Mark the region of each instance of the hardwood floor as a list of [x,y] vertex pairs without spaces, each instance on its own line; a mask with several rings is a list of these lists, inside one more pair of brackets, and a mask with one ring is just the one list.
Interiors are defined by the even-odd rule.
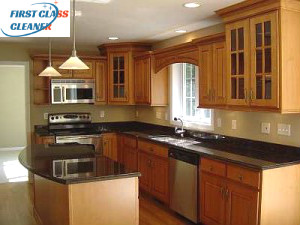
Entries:
[[[29,184],[26,182],[20,182],[18,183],[10,183],[0,184],[0,224],[7,225],[38,225],[35,221],[32,211],[32,206],[29,195],[30,191]],[[153,199],[145,194],[141,194],[140,199],[140,225],[192,225],[192,224],[168,209],[162,204]]]

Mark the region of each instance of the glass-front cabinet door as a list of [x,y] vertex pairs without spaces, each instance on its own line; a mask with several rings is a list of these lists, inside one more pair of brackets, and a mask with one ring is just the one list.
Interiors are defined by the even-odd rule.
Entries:
[[230,105],[248,105],[249,103],[248,99],[249,93],[248,87],[249,83],[249,74],[250,76],[249,67],[250,60],[249,53],[249,19],[240,21],[226,25],[226,35],[227,59],[227,99],[227,103]]
[[128,89],[128,62],[129,56],[128,58],[128,53],[111,53],[109,57],[110,61],[109,80],[109,100],[113,102],[124,102],[128,101],[128,93],[127,95]]
[[279,107],[278,88],[279,90],[278,83],[278,52],[277,46],[278,38],[278,16],[277,12],[270,13],[250,19],[251,45],[251,82],[250,99],[251,105],[255,106],[274,107]]

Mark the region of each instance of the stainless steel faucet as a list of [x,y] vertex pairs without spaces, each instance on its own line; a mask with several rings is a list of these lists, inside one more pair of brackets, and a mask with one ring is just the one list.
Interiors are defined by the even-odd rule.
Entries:
[[182,119],[178,118],[179,117],[174,117],[174,121],[180,121],[181,123],[181,128],[175,127],[175,133],[181,135],[179,136],[184,137],[184,133],[187,131],[183,129],[183,123]]

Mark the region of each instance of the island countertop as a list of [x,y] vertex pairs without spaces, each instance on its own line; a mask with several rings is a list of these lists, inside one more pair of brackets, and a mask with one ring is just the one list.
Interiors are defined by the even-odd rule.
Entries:
[[[20,153],[19,158],[20,163],[31,172],[34,174],[62,184],[71,184],[91,182],[95,181],[108,180],[140,176],[139,171],[134,171],[124,167],[124,165],[99,154],[95,153],[93,145],[76,145],[71,144],[63,145],[59,144],[47,145],[40,144],[42,145],[33,145],[29,146]],[[53,171],[54,166],[53,161],[81,160],[79,159],[87,159],[93,161],[93,167],[92,172],[76,177],[60,176],[55,175]],[[92,167],[83,163],[80,165],[81,169],[85,166]],[[76,172],[76,166],[72,168]]]

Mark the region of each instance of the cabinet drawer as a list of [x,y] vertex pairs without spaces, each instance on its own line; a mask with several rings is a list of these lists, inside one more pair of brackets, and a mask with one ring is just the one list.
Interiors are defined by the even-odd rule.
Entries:
[[168,148],[160,145],[154,144],[150,142],[139,140],[138,143],[138,149],[149,153],[152,154],[163,157],[168,157]]
[[128,147],[135,148],[137,147],[137,141],[135,137],[131,137],[125,136],[123,138],[123,144]]
[[226,176],[226,165],[223,163],[217,161],[204,158],[202,158],[201,161],[201,170],[211,173],[221,176]]
[[260,187],[260,173],[257,171],[250,170],[236,166],[228,165],[227,168],[227,178],[231,179],[235,181],[258,188]]

